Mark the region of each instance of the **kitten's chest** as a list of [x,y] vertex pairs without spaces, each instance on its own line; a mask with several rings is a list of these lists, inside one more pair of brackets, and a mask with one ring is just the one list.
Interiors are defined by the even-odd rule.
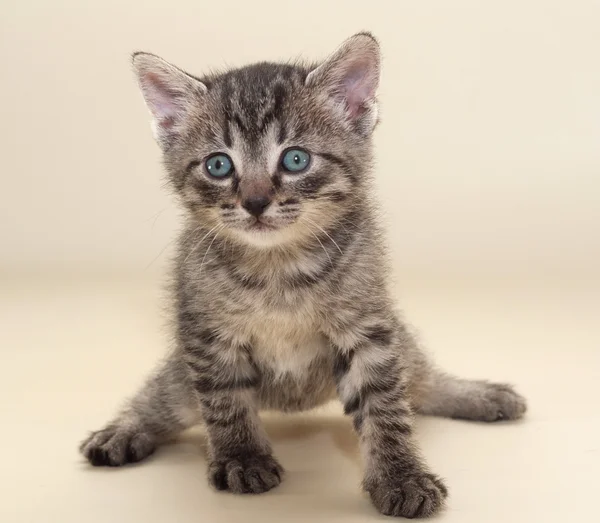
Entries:
[[291,375],[298,376],[307,372],[312,363],[323,356],[328,350],[328,345],[324,336],[320,333],[315,311],[309,301],[298,308],[271,309],[267,308],[258,308],[251,313],[245,325],[246,334],[251,340],[254,361],[259,367],[271,369],[276,376]]

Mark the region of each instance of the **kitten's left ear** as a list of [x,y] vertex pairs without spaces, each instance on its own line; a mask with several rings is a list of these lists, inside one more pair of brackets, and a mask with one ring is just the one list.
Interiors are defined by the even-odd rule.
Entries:
[[138,52],[133,55],[132,59],[134,71],[147,106],[153,117],[152,127],[156,139],[163,148],[177,137],[190,112],[191,108],[201,100],[207,91],[205,84],[157,56],[149,53]]
[[306,86],[323,90],[333,100],[335,109],[341,112],[344,118],[354,125],[356,130],[366,135],[372,132],[377,122],[377,111],[376,92],[379,84],[380,70],[380,52],[378,43],[370,33],[358,33],[345,41],[324,63],[309,73],[306,79]]

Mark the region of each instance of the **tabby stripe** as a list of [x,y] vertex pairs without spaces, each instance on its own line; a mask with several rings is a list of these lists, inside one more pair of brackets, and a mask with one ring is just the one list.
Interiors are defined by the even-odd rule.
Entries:
[[364,334],[368,341],[376,345],[387,346],[391,344],[394,332],[393,330],[383,325],[380,324],[369,327]]
[[194,387],[199,393],[204,394],[219,391],[254,388],[258,383],[257,377],[233,377],[230,379],[217,378],[216,376],[210,376],[206,375],[198,378],[193,381]]
[[321,157],[326,160],[339,166],[344,172],[348,177],[353,184],[358,184],[358,178],[355,169],[352,168],[350,164],[336,155],[331,153],[316,153]]
[[337,383],[349,370],[354,356],[354,350],[351,350],[347,353],[338,353],[334,359],[333,370],[334,377]]

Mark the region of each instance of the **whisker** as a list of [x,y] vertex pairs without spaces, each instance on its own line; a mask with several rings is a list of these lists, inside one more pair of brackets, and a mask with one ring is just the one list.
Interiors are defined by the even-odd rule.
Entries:
[[306,218],[309,222],[323,232],[334,244],[342,255],[343,255],[343,252],[337,243],[333,239],[325,230],[308,218]]
[[192,249],[188,254],[184,260],[183,265],[189,258],[198,248],[202,243],[206,237],[210,234],[216,229],[222,225],[218,224],[206,233],[203,237]]
[[332,267],[334,266],[331,258],[328,252],[318,237],[313,231],[310,227],[307,227],[309,231],[314,237],[320,245],[324,251],[328,258],[331,266]]
[[199,270],[198,275],[200,275],[206,259],[212,245],[216,239],[219,233],[224,227],[225,226],[221,226],[219,230],[218,229],[214,236],[206,251],[201,263]]
[[[149,269],[156,260],[165,252],[167,248],[173,244],[177,238],[173,238],[166,244],[144,269],[144,271]],[[203,226],[200,225],[197,227],[187,235],[184,241],[188,239],[197,231]]]
[[168,207],[166,207],[152,215],[145,221],[149,221],[152,220],[151,230],[152,228],[153,230],[159,217],[166,211]]
[[[355,221],[351,220],[345,216],[340,217],[334,220],[334,224],[342,227],[346,233],[350,232],[346,226],[347,225],[353,226],[357,231],[360,227]],[[314,213],[309,210],[305,210],[303,214],[306,216],[316,217],[315,213]]]

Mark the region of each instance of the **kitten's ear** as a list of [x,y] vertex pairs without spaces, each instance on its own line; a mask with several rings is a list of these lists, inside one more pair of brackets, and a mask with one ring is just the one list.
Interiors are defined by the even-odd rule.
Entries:
[[207,87],[201,82],[157,56],[147,53],[138,52],[133,55],[132,60],[134,71],[147,106],[153,117],[153,130],[156,140],[163,146],[169,143],[178,133],[185,118],[194,102],[198,102],[207,91]]
[[349,38],[321,65],[309,73],[306,79],[307,86],[323,90],[335,103],[336,109],[342,111],[345,118],[354,124],[356,128],[366,134],[370,134],[376,125],[377,119],[377,113],[376,92],[379,84],[380,68],[380,56],[379,45],[373,36],[367,33],[359,33]]

